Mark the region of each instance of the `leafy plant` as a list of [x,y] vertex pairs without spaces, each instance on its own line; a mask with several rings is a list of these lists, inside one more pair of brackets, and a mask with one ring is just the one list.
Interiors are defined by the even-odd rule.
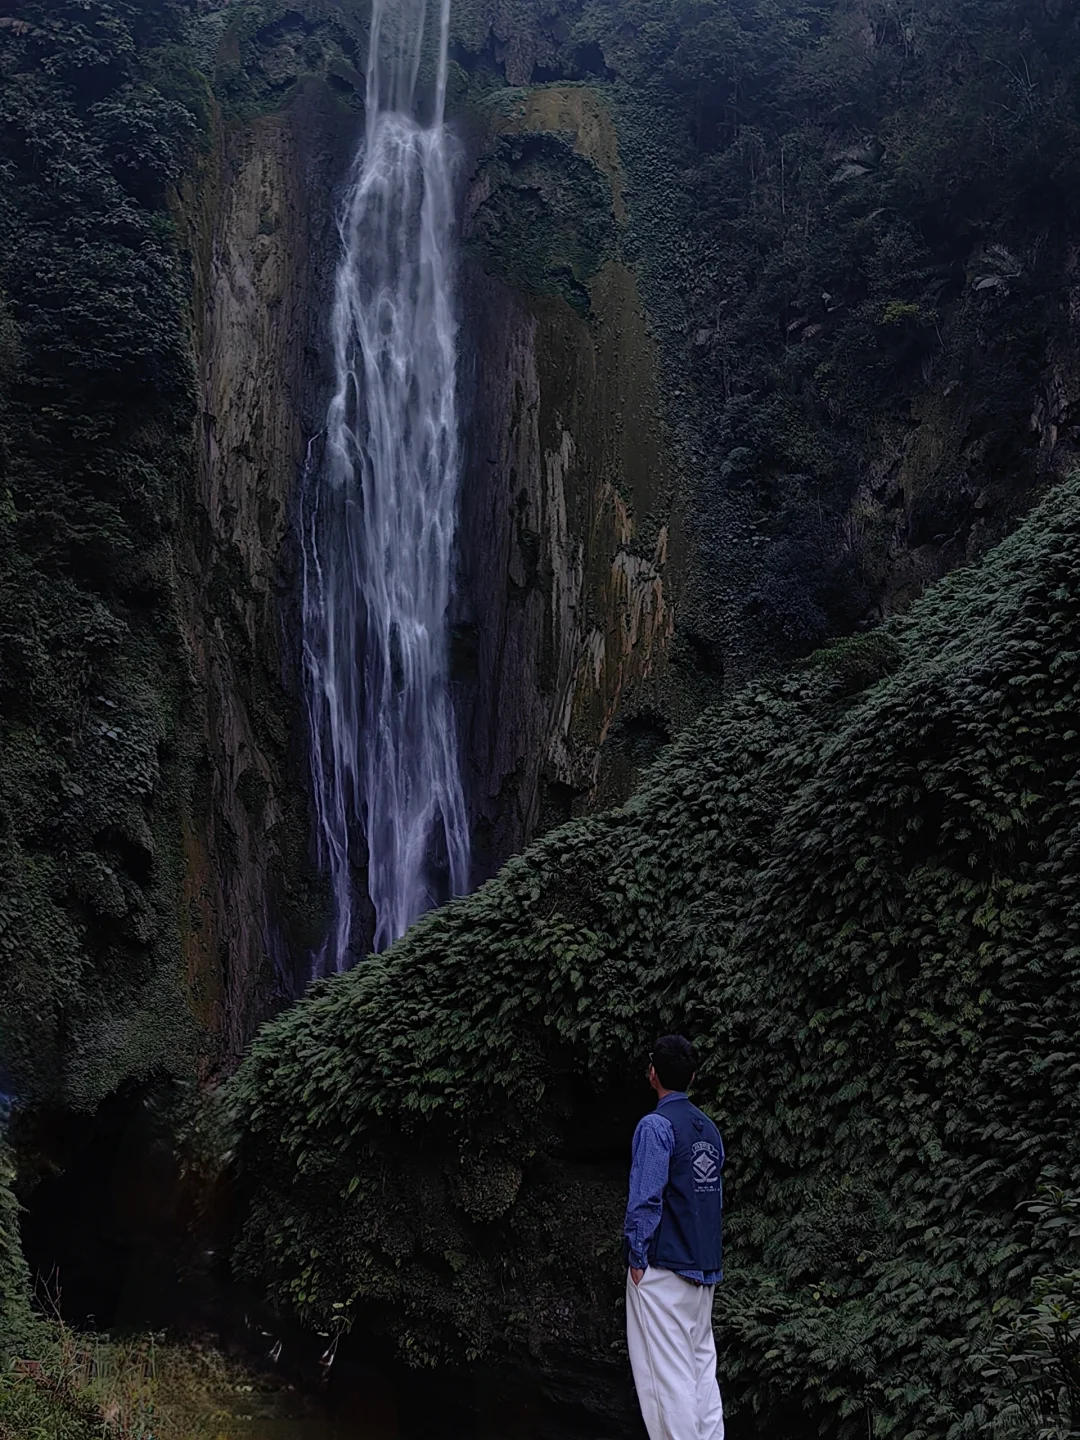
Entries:
[[[1039,1440],[1068,1440],[1080,1431],[1080,1269],[1075,1265],[1035,1276],[1028,1301],[1008,1323],[998,1325],[980,1361],[981,1374],[987,1388],[982,1427],[990,1434],[1034,1436]],[[1075,1261],[1080,1239],[1080,1195],[1055,1189],[1027,1207],[1035,1223],[1036,1233],[1060,1267],[1068,1255]]]
[[[566,1370],[573,1360],[618,1354],[619,1230],[630,1128],[648,1099],[637,1077],[650,1035],[676,1026],[696,1034],[703,1053],[698,1096],[720,1121],[728,1147],[728,1264],[716,1311],[726,1399],[755,1433],[957,1437],[978,1427],[993,1401],[981,1368],[990,1317],[1019,1313],[1039,1276],[1071,1272],[1063,1226],[1027,1208],[1045,1186],[1066,1188],[1077,1166],[1078,987],[1080,770],[1080,479],[1063,484],[985,563],[944,580],[902,619],[818,657],[785,677],[755,684],[671,744],[627,807],[548,834],[475,895],[422,919],[392,951],[326,983],[262,1031],[229,1091],[246,1203],[235,1263],[280,1307],[320,1330],[361,1316],[426,1363],[483,1355]],[[1071,1392],[1052,1367],[1072,1365],[1072,1302],[1061,1285],[1038,1289],[1017,1372],[1034,1405]]]

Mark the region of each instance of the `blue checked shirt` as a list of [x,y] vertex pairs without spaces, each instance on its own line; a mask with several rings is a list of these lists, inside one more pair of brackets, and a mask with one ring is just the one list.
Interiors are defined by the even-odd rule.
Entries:
[[[634,1133],[629,1187],[629,1196],[624,1225],[624,1233],[629,1243],[629,1261],[631,1268],[643,1270],[648,1268],[647,1247],[661,1220],[663,1208],[663,1193],[668,1181],[670,1160],[675,1148],[674,1128],[661,1112],[666,1101],[687,1098],[683,1092],[673,1092],[660,1100],[655,1111],[642,1118]],[[676,1271],[685,1278],[699,1284],[714,1285],[721,1280],[721,1272]]]

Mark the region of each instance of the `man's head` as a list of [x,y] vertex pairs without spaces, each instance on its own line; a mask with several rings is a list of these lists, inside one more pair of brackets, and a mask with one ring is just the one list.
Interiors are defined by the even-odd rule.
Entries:
[[685,1037],[678,1035],[661,1036],[655,1043],[650,1055],[649,1081],[653,1089],[662,1094],[672,1091],[686,1091],[692,1082],[696,1070],[697,1060],[693,1046]]

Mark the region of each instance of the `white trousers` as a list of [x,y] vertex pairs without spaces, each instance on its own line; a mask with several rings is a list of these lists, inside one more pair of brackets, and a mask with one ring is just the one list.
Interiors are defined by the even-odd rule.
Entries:
[[713,1287],[696,1285],[672,1272],[650,1266],[637,1286],[627,1276],[627,1331],[628,1347],[637,1395],[650,1440],[724,1440],[724,1424],[721,1398],[716,1373],[716,1348],[712,1329]]

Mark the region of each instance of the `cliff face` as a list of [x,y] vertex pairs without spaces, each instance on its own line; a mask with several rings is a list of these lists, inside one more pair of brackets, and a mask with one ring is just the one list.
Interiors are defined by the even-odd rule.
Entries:
[[[667,692],[677,588],[682,564],[682,517],[664,452],[654,349],[633,273],[618,256],[615,241],[623,213],[618,149],[607,107],[587,88],[553,86],[487,115],[490,128],[466,198],[466,242],[471,249],[465,294],[471,444],[462,502],[464,610],[475,675],[467,690],[468,761],[478,827],[481,873],[489,872],[537,831],[629,783],[633,765],[666,739],[666,722],[655,723]],[[568,295],[523,294],[483,268],[481,259],[507,253],[505,223],[516,231],[534,225],[532,266],[565,279]],[[573,222],[558,214],[558,190],[582,178],[602,242],[587,251]],[[605,746],[637,721],[643,731],[640,753],[624,746],[618,764],[601,764]],[[538,214],[529,215],[529,196],[537,197]]]
[[[653,349],[664,462],[685,517],[674,644],[681,687],[725,678],[729,686],[906,607],[928,584],[991,546],[1074,456],[1072,402],[1077,372],[1071,172],[1076,123],[1068,103],[1068,58],[1078,47],[1075,20],[1055,9],[1000,1],[961,18],[933,5],[908,30],[854,0],[781,12],[753,6],[707,16],[692,5],[591,3],[532,25],[537,51],[527,75],[493,28],[486,45],[460,20],[484,150],[473,251],[523,295],[561,296],[585,315],[597,254],[617,254],[633,272]],[[1019,49],[1028,56],[1027,98],[1003,103],[998,82]],[[621,178],[606,219],[582,166],[601,184],[615,156]]]
[[327,305],[336,254],[334,197],[351,158],[357,118],[314,78],[282,109],[225,129],[189,196],[202,230],[196,233],[195,333],[200,400],[195,481],[186,506],[181,576],[185,629],[202,701],[207,762],[184,824],[186,869],[183,941],[186,963],[207,1022],[223,1038],[225,1064],[236,1057],[260,1019],[303,984],[303,959],[319,940],[319,883],[308,862],[306,738],[298,687],[296,578],[292,561],[294,505],[308,439],[318,431],[327,389]]
[[[1063,97],[1062,55],[1077,42],[1073,22],[1000,3],[966,30],[934,9],[906,37],[841,2],[827,15],[713,17],[639,4],[625,12],[597,0],[559,22],[533,16],[530,44],[508,48],[497,16],[468,7],[457,20],[464,66],[458,117],[472,139],[463,238],[471,269],[467,309],[474,368],[474,459],[467,479],[465,541],[517,556],[503,583],[466,551],[468,614],[486,623],[464,638],[465,666],[477,668],[469,721],[485,836],[507,797],[506,838],[630,793],[641,763],[708,701],[835,636],[870,628],[906,607],[933,582],[984,553],[1073,461],[1080,353],[1074,312],[1075,262],[1064,177],[1073,123]],[[1001,57],[1014,42],[1040,53],[1040,103],[1004,130],[986,118]],[[569,544],[540,519],[555,512],[566,494]],[[605,494],[616,494],[626,513],[604,528]],[[575,412],[567,375],[589,399]],[[625,586],[607,581],[632,559]]]
[[[1071,306],[1072,251],[1057,232],[1041,241],[1012,196],[1002,205],[973,185],[935,222],[928,209],[935,188],[956,195],[948,147],[913,127],[913,96],[943,107],[942,134],[961,124],[982,79],[953,86],[934,51],[963,43],[935,11],[904,61],[891,29],[851,30],[857,4],[839,3],[815,43],[784,19],[734,21],[727,42],[749,67],[737,118],[728,117],[731,61],[700,71],[695,111],[686,90],[716,38],[703,22],[634,10],[623,27],[602,0],[560,16],[521,4],[456,5],[452,112],[464,145],[462,378],[468,429],[453,656],[479,881],[550,823],[624,797],[668,738],[716,696],[833,636],[873,625],[998,539],[1072,455],[1072,398],[1080,371]],[[217,180],[204,175],[190,199],[215,211],[215,249],[204,256],[199,494],[186,564],[189,630],[208,697],[208,826],[189,825],[189,953],[238,1012],[269,982],[268,952],[299,954],[319,928],[320,892],[303,859],[303,737],[288,646],[295,577],[289,572],[289,510],[308,437],[321,425],[335,205],[355,137],[366,9],[239,5],[217,41],[217,85],[233,114]],[[821,119],[815,99],[828,66],[848,119]],[[1013,24],[1005,4],[985,21],[991,47]],[[1040,115],[1044,147],[1059,140],[1049,105]]]
[[[655,353],[635,275],[620,253],[622,171],[612,115],[604,99],[584,86],[551,87],[474,106],[459,83],[458,121],[469,155],[464,212],[462,379],[468,422],[453,655],[479,881],[536,832],[584,805],[625,794],[638,768],[669,736],[673,716],[691,713],[668,684],[675,590],[682,560],[682,519],[665,454]],[[319,890],[305,863],[304,734],[288,632],[295,639],[295,575],[290,569],[290,505],[302,469],[305,439],[319,431],[328,380],[326,330],[335,255],[334,216],[355,140],[357,74],[346,57],[364,42],[354,23],[295,11],[267,17],[241,8],[219,41],[219,86],[238,110],[258,96],[262,114],[227,127],[216,158],[192,183],[186,202],[197,237],[196,335],[202,393],[198,471],[185,560],[187,625],[205,702],[209,766],[198,816],[186,826],[188,874],[185,941],[190,971],[208,976],[206,1001],[227,1031],[230,1054],[288,977],[267,957],[302,954],[318,933]],[[518,268],[505,266],[506,232],[524,236],[535,220]],[[539,213],[529,208],[536,181]]]
[[[873,625],[999,538],[1073,456],[1078,381],[1075,120],[1068,100],[1075,17],[1000,0],[964,21],[932,5],[909,33],[855,1],[701,14],[684,4],[547,8],[531,0],[463,1],[454,7],[453,116],[463,140],[463,385],[469,415],[454,656],[480,879],[552,821],[627,795],[643,765],[707,701],[829,637]],[[12,902],[4,952],[21,1008],[0,1062],[13,1074],[74,1064],[72,1084],[89,1098],[168,1052],[184,1070],[199,1044],[171,1027],[182,989],[228,1065],[257,1021],[300,983],[293,970],[321,929],[322,893],[308,862],[304,729],[298,703],[292,509],[306,441],[322,424],[336,205],[359,127],[367,6],[266,3],[199,7],[194,33],[181,14],[139,20],[127,40],[103,29],[71,67],[45,8],[3,30],[4,129],[18,185],[5,190],[0,356],[6,455],[2,715],[6,763],[0,860]],[[82,189],[53,167],[66,133],[78,137]],[[189,295],[166,217],[170,209],[188,253]],[[32,997],[41,988],[62,998],[48,1017]],[[133,125],[155,143],[129,146]]]

